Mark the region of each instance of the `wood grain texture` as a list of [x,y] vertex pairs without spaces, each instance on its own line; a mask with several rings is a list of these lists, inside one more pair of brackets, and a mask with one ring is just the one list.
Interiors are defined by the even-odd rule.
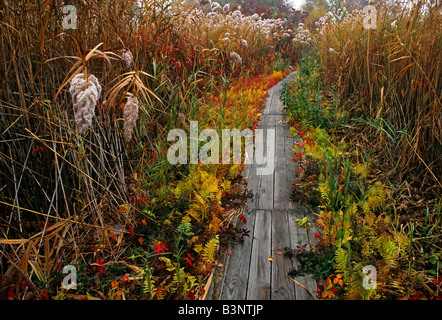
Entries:
[[291,247],[290,231],[288,227],[288,220],[287,211],[283,210],[274,210],[272,213],[272,256],[274,260],[272,263],[272,277],[271,288],[272,286],[271,297],[272,300],[295,300],[295,295],[294,284],[288,277],[288,273],[293,267],[293,261],[282,255],[276,254],[274,252],[282,252],[285,247]]
[[252,251],[248,281],[247,300],[270,300],[271,280],[271,263],[268,259],[271,255],[271,226],[272,212],[268,210],[256,210],[256,214],[254,232],[253,236]]

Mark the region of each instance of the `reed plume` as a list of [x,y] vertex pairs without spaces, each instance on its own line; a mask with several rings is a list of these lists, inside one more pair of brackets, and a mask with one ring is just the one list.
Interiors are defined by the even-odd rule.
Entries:
[[84,134],[92,125],[92,119],[95,114],[95,106],[96,106],[101,93],[101,86],[95,76],[91,74],[87,77],[82,73],[78,73],[71,81],[70,87],[69,91],[72,97],[74,114],[75,121],[80,134]]
[[129,93],[127,95],[127,101],[125,105],[123,114],[124,118],[124,132],[126,140],[128,141],[131,139],[134,126],[138,117],[139,107],[139,101],[133,94]]

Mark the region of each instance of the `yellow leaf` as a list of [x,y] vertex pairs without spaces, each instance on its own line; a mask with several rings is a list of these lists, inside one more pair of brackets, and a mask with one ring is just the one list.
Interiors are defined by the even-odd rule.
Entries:
[[200,213],[195,210],[192,208],[191,208],[187,210],[186,213],[195,219],[199,222],[201,220]]
[[227,180],[226,180],[222,183],[220,184],[222,185],[220,185],[223,190],[227,192],[228,191],[230,190],[231,186],[231,181]]
[[204,199],[197,193],[195,192],[194,194],[195,198],[200,204],[204,205],[205,203]]
[[273,262],[274,260],[274,258],[270,256],[268,259],[268,261]]
[[[216,178],[212,178],[210,182],[208,181],[207,180],[208,184],[206,188],[207,192],[214,193],[218,191],[218,182]],[[203,185],[205,186],[204,183]]]
[[169,271],[173,271],[175,270],[175,266],[173,265],[171,260],[170,259],[163,256],[162,256],[158,258],[159,260],[164,262],[165,264],[166,262],[166,270]]
[[326,291],[322,292],[322,296],[323,300],[324,298],[328,298],[330,299],[334,297],[334,295],[332,291]]
[[197,244],[194,246],[194,250],[196,253],[200,253],[202,250],[203,249],[202,244]]

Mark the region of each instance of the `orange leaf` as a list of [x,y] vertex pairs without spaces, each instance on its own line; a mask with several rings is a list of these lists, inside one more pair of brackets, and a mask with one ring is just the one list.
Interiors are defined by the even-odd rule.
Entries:
[[269,256],[268,261],[273,262],[274,260],[274,258],[272,257],[270,257]]
[[322,295],[321,295],[323,299],[328,298],[330,299],[334,297],[334,295],[332,291],[326,291],[322,292]]
[[122,296],[123,291],[121,290],[116,290],[114,294],[114,298],[120,298],[118,297]]
[[119,285],[118,281],[114,280],[111,282],[111,287],[113,288],[117,288]]
[[327,290],[328,289],[330,289],[333,285],[331,281],[330,277],[328,277],[325,282]]
[[141,245],[142,245],[144,240],[143,237],[139,237],[138,240],[138,241],[140,244]]
[[339,279],[338,278],[334,278],[333,282],[334,284],[338,283]]

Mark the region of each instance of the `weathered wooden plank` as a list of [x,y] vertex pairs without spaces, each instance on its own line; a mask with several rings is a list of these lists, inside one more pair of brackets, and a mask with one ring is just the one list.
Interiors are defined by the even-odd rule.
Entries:
[[259,208],[260,192],[260,188],[261,180],[262,176],[256,174],[256,167],[254,164],[250,170],[249,176],[247,182],[248,182],[247,187],[250,192],[252,192],[253,196],[252,198],[248,200],[246,209],[245,211],[250,214],[255,210]]
[[[297,204],[298,210],[296,211],[290,211],[288,218],[289,225],[291,237],[291,244],[292,248],[301,247],[308,242],[308,237],[306,228],[299,228],[297,224],[294,220],[300,218],[304,217],[303,209],[300,206],[302,205]],[[316,290],[316,282],[312,275],[307,275],[303,276],[298,276],[293,278],[301,283],[309,289],[311,293],[315,294]],[[295,283],[295,294],[296,300],[313,300],[312,296],[303,288]],[[299,263],[295,257],[294,262],[294,267],[297,268],[299,267]]]
[[289,270],[293,268],[293,261],[282,255],[277,255],[273,253],[276,251],[281,251],[286,247],[291,247],[291,242],[287,211],[285,210],[274,210],[272,213],[272,251],[274,260],[272,263],[272,282],[271,300],[294,300],[295,298],[294,284],[288,277]]
[[290,202],[291,186],[288,175],[287,175],[289,167],[293,164],[289,164],[286,158],[285,135],[288,128],[287,124],[282,122],[284,115],[280,114],[279,116],[276,116],[277,123],[276,126],[276,148],[275,152],[276,156],[275,167],[274,190],[274,209],[287,210]]
[[270,88],[267,93],[267,97],[265,103],[265,108],[262,113],[263,115],[267,115],[271,113],[272,111],[272,104],[275,94],[273,88]]
[[273,114],[278,111],[276,107],[278,103],[279,99],[279,94],[278,85],[273,86],[268,92],[268,97],[271,99],[268,99],[270,105],[268,106],[268,110],[269,114]]
[[[272,215],[272,251],[281,251],[286,247],[291,247],[291,241],[288,220],[288,214],[287,209],[289,205],[291,188],[287,171],[289,164],[286,158],[285,148],[285,136],[289,130],[287,124],[281,120],[285,120],[285,115],[281,111],[275,116],[276,124],[276,154],[274,194],[274,209]],[[288,277],[289,270],[293,268],[293,261],[281,255],[274,255],[274,261],[272,264],[272,283],[271,300],[291,300],[295,299],[294,283]]]
[[243,214],[247,220],[247,225],[238,220],[235,226],[242,227],[246,227],[250,232],[250,236],[244,238],[244,241],[235,245],[231,244],[228,249],[231,253],[226,260],[226,269],[222,286],[220,299],[227,300],[245,300],[246,298],[248,280],[250,263],[253,237],[256,211],[259,201],[260,194],[259,193],[261,178],[262,177],[256,174],[256,168],[255,164],[246,165],[247,173],[248,190],[253,193],[253,198],[248,201],[246,208]]
[[270,299],[271,281],[271,263],[268,259],[271,254],[271,222],[272,218],[271,211],[267,210],[257,210],[256,212],[255,225],[253,237],[251,261],[250,262],[250,269],[248,281],[247,300],[255,300],[259,299],[266,300]]
[[243,171],[242,175],[248,182],[248,180],[251,174],[251,169],[252,165],[250,164],[248,165],[244,165],[244,173]]
[[[259,197],[258,208],[264,210],[273,210],[273,202],[274,180],[274,170],[269,174],[265,174],[261,175],[261,181],[259,191]],[[275,130],[275,115],[267,115],[263,122],[263,129],[269,129]],[[270,169],[274,169],[274,159],[271,159],[267,153],[267,136],[269,133],[265,130],[264,131],[264,154],[268,162],[272,161],[273,163],[267,163],[266,165]],[[275,141],[271,140],[268,142],[272,145],[269,146],[272,148],[273,156],[276,157],[275,150]]]
[[[246,211],[251,212],[254,210],[259,209],[259,203],[261,195],[261,183],[262,175],[257,175],[257,171],[256,154],[253,157],[253,163],[250,165],[246,165],[246,170],[248,173],[248,179],[247,177],[248,185],[248,190],[253,193],[253,198],[249,200],[247,206]],[[263,115],[259,124],[259,127],[268,127],[268,117]],[[266,138],[263,142],[265,143]],[[256,144],[255,147],[256,150]]]
[[[294,138],[293,137],[289,137],[290,131],[289,129],[287,133],[285,136],[285,157],[288,164],[287,167],[287,175],[288,183],[290,190],[290,195],[292,194],[293,186],[292,188],[292,183],[298,183],[297,179],[296,178],[296,173],[298,168],[298,164],[294,162],[293,163],[294,151],[292,150],[294,142]],[[289,201],[288,210],[294,210],[295,208],[295,204],[293,201]]]
[[[243,242],[234,245],[230,245],[229,249],[231,253],[228,257],[226,263],[226,269],[222,289],[221,299],[226,300],[245,300],[246,298],[252,250],[253,235],[249,236],[251,237],[245,237]],[[246,218],[248,219],[247,225],[252,235],[254,228],[255,211],[252,211],[250,215]],[[238,222],[238,226],[242,226],[243,222]]]

